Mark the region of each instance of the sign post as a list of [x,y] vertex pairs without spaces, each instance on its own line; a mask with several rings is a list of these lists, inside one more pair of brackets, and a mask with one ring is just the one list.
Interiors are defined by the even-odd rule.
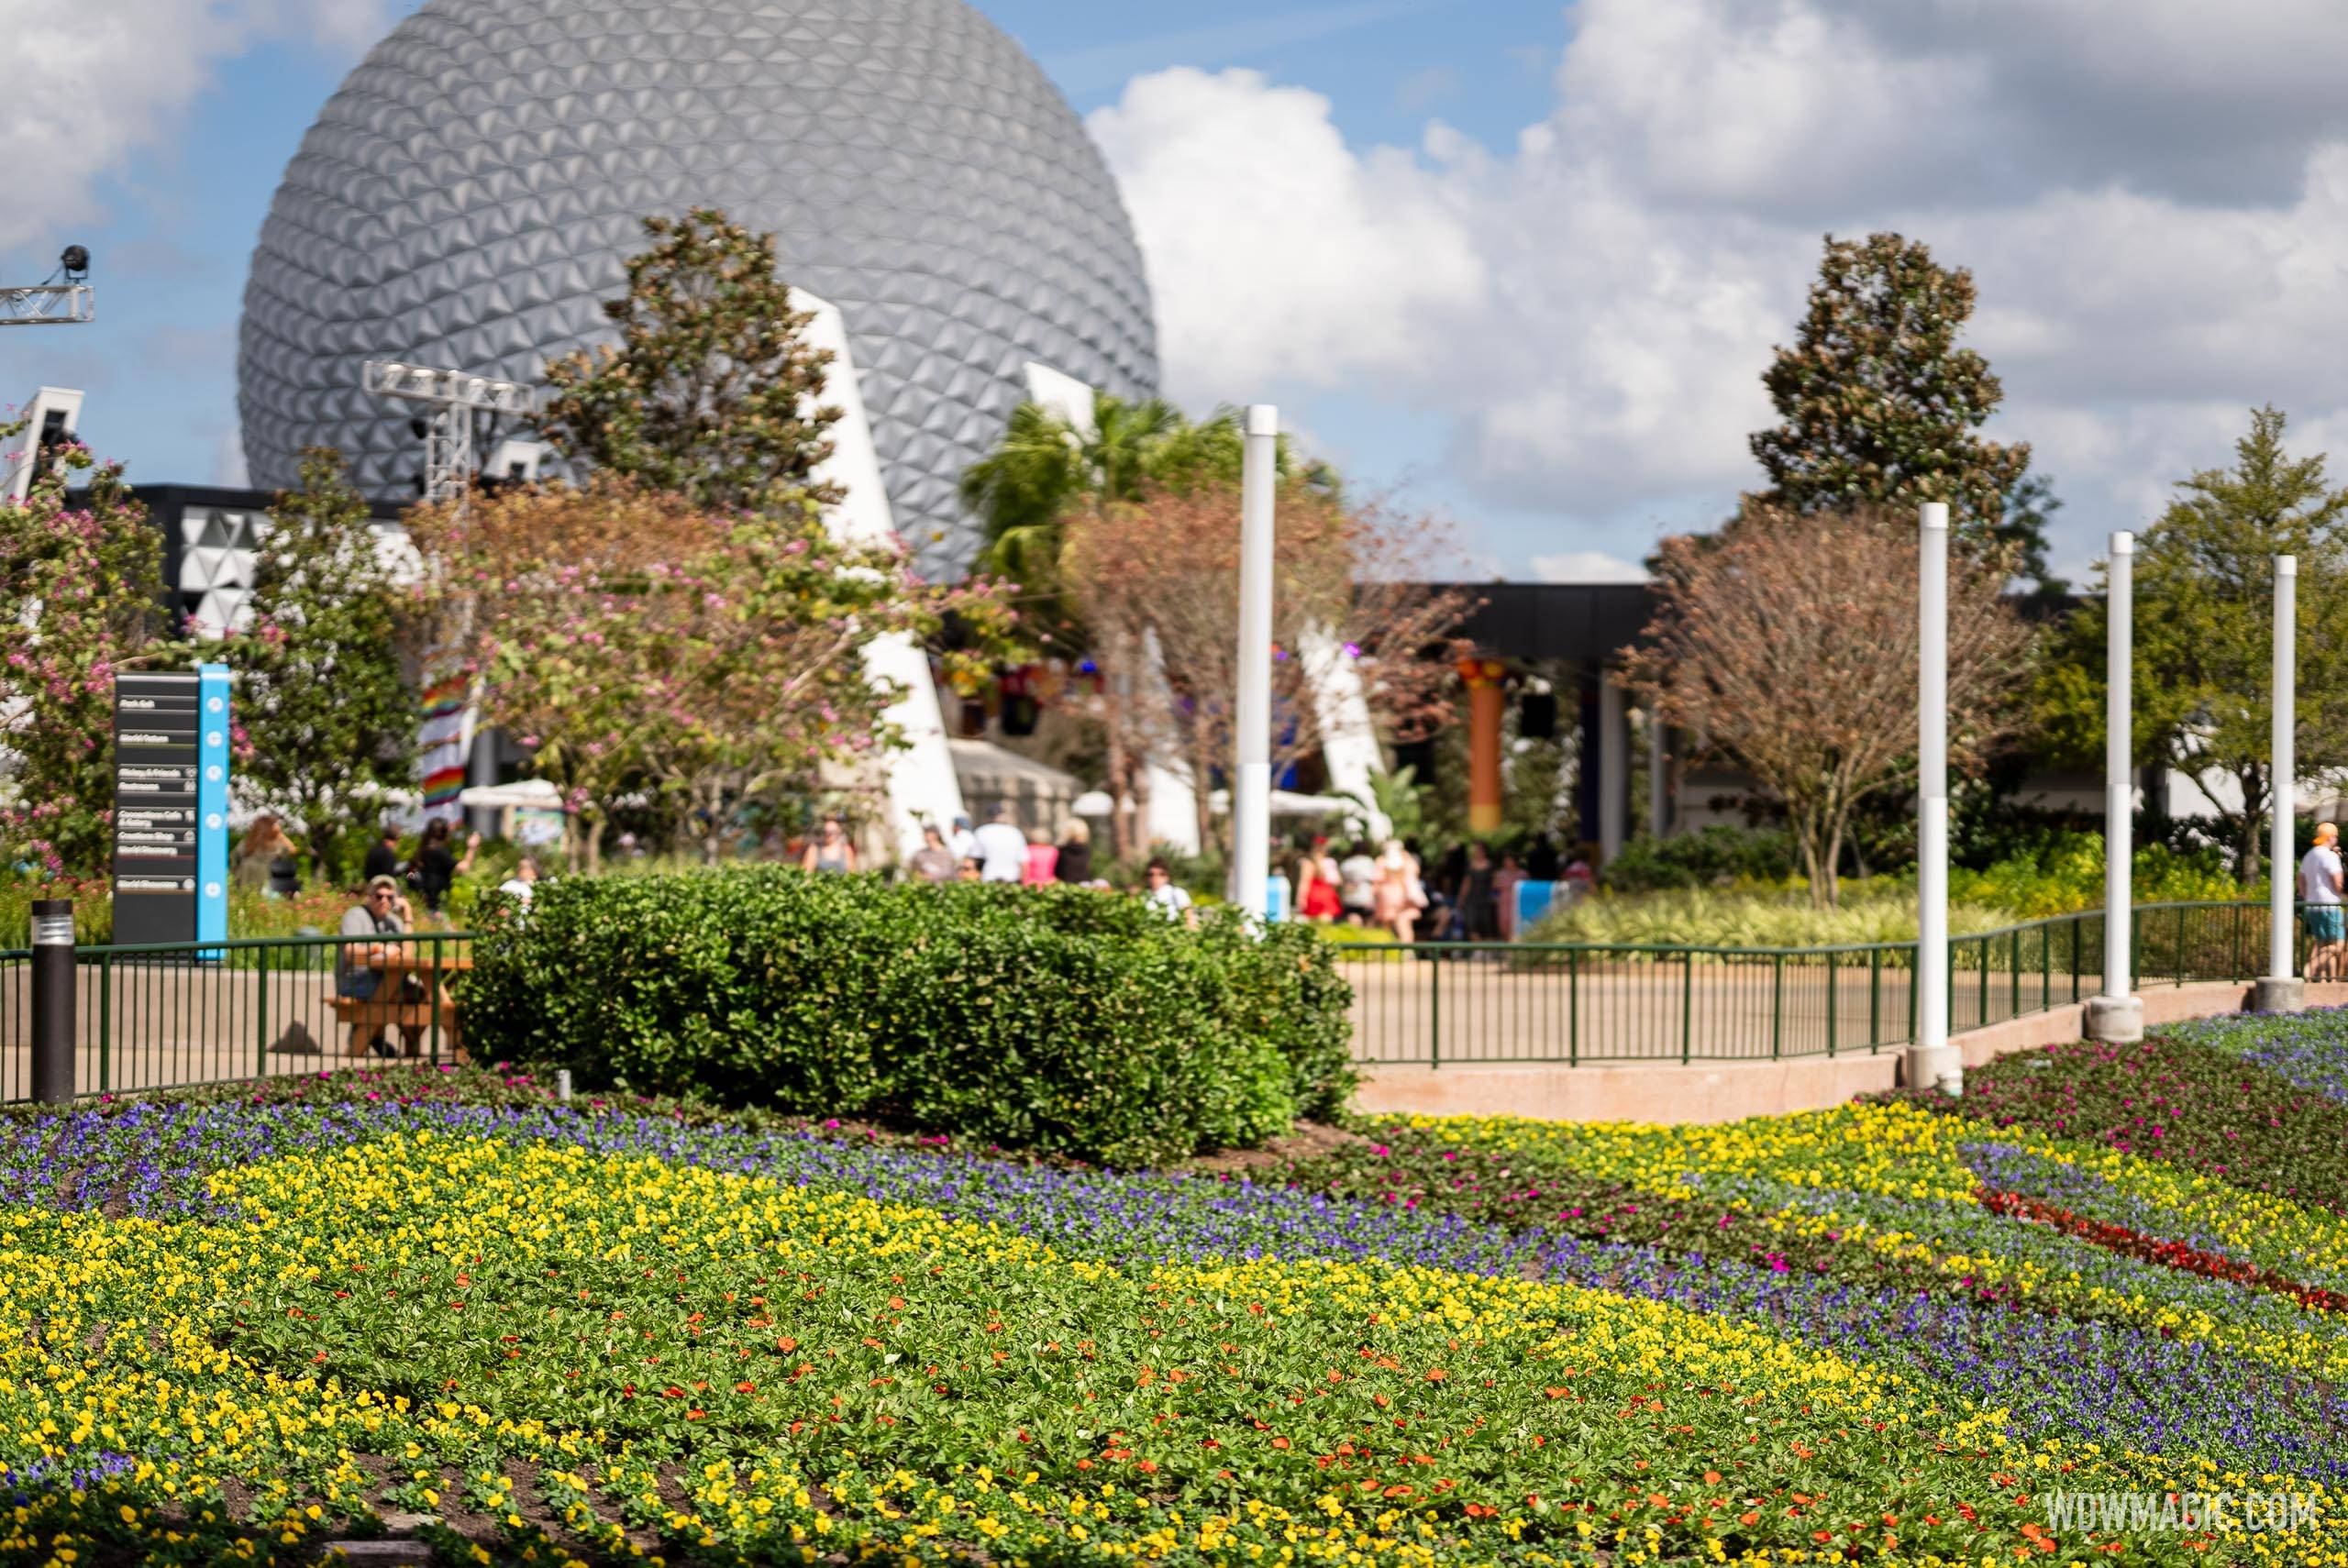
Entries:
[[[114,940],[120,945],[182,944],[226,937],[228,698],[227,669],[215,666],[195,673],[123,674],[116,678],[115,708]],[[210,925],[200,924],[198,910],[208,906]]]
[[[198,941],[226,941],[227,934],[227,835],[230,707],[229,669],[222,664],[206,664],[198,668],[199,704],[196,857],[196,892],[194,937]],[[216,949],[203,955],[208,961],[221,961],[226,954]]]

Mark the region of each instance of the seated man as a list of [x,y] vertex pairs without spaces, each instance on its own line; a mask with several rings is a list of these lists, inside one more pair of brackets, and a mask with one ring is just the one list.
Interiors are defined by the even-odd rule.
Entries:
[[[369,879],[360,902],[346,912],[338,930],[344,938],[355,938],[404,933],[409,929],[409,904],[394,878],[382,874]],[[337,989],[339,996],[362,1001],[377,1000],[383,978],[382,968],[401,944],[386,943],[347,941],[339,946],[337,960]],[[349,1055],[393,1055],[380,1021],[353,1021]],[[406,1055],[418,1055],[421,1032],[417,1026],[403,1023],[401,1029]],[[406,981],[381,999],[389,1004],[404,999]]]

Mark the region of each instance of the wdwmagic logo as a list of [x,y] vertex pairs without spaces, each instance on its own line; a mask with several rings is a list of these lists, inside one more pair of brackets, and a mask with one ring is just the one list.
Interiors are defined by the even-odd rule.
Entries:
[[2287,1533],[2310,1528],[2319,1523],[2318,1499],[2313,1496],[2279,1493],[2081,1493],[2050,1492],[2043,1495],[2048,1526],[2056,1531],[2074,1530],[2104,1535],[2190,1532]]

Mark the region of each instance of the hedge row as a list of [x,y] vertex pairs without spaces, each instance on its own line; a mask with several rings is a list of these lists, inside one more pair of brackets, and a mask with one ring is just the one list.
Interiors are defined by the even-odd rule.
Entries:
[[1127,1166],[1261,1142],[1302,1115],[1328,1115],[1351,1091],[1347,986],[1335,975],[1327,946],[1295,926],[1251,935],[1235,919],[1211,914],[1195,933],[1155,915],[1137,900],[1084,889],[888,884],[870,877],[814,877],[779,868],[737,868],[680,875],[557,879],[540,885],[528,913],[497,908],[481,921],[475,968],[460,989],[462,1028],[476,1058],[570,1067],[583,1088],[615,1085],[825,1116],[868,1118]]

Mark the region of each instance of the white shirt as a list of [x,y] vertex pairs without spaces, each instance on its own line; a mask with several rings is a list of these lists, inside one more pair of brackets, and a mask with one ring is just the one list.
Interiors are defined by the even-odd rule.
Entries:
[[975,835],[977,855],[982,861],[981,878],[983,881],[1016,883],[1023,878],[1028,842],[1021,830],[1007,823],[990,823],[978,829]]
[[2320,845],[2310,849],[2301,862],[2298,878],[2300,899],[2310,904],[2339,904],[2343,900],[2337,883],[2342,873],[2342,862],[2339,852],[2331,846]]
[[1193,907],[1193,899],[1187,889],[1169,881],[1166,886],[1149,891],[1146,896],[1146,901],[1156,909],[1162,911],[1168,918],[1180,918],[1182,912]]
[[501,883],[496,891],[512,896],[526,906],[531,901],[535,884],[516,877]]
[[955,857],[958,866],[961,861],[980,857],[981,853],[976,834],[969,830],[957,827],[947,837],[947,844]]

